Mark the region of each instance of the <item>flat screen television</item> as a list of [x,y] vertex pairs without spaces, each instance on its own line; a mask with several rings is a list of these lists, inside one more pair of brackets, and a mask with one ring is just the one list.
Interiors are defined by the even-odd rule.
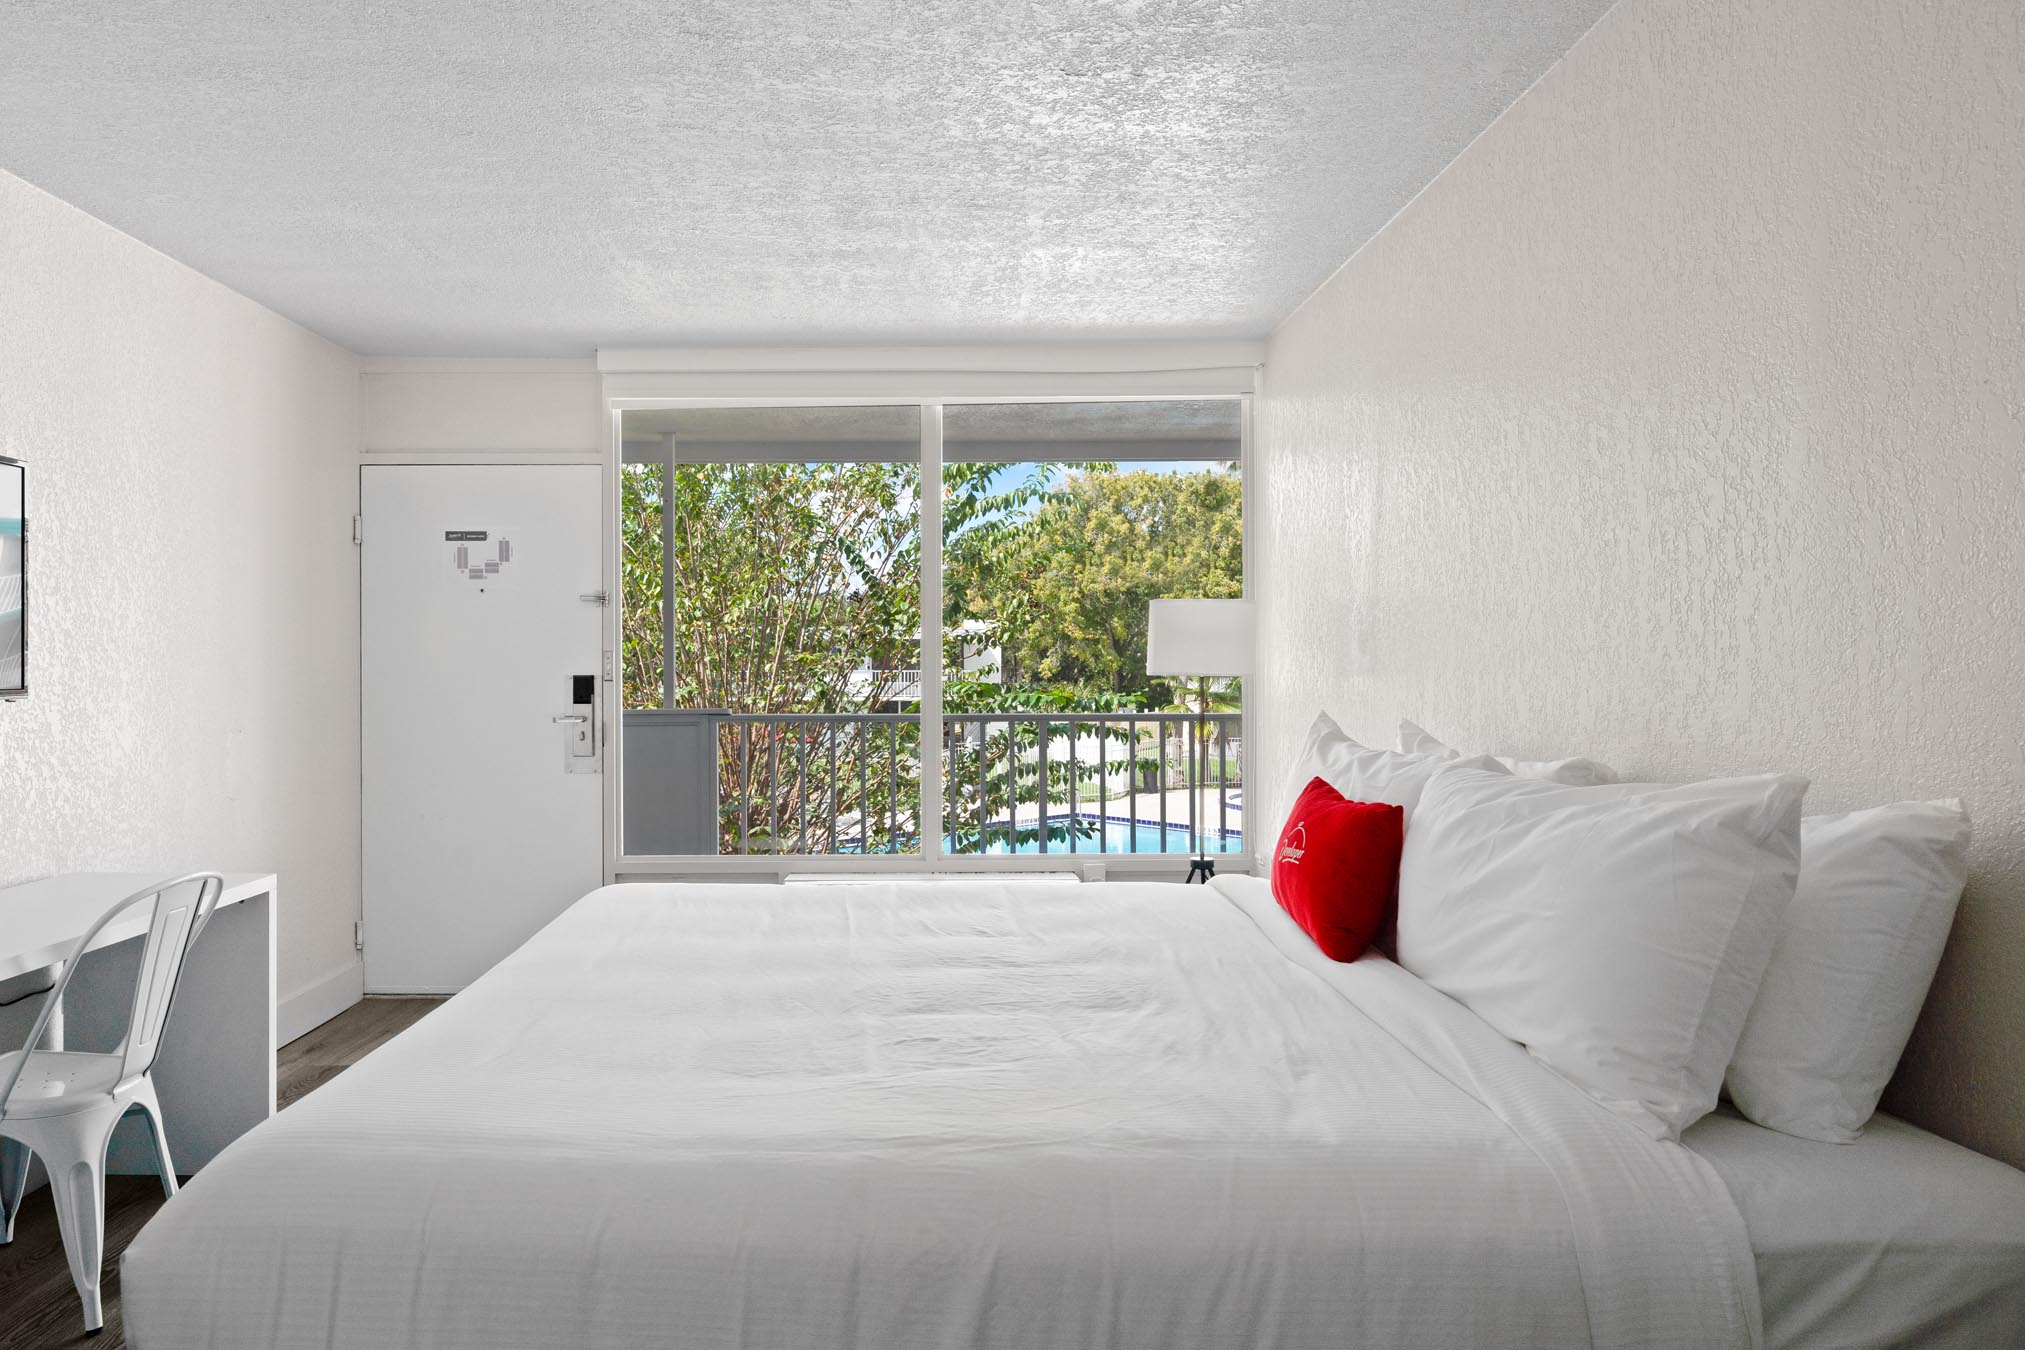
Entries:
[[19,698],[27,693],[26,670],[27,548],[25,466],[16,460],[0,456],[0,698]]

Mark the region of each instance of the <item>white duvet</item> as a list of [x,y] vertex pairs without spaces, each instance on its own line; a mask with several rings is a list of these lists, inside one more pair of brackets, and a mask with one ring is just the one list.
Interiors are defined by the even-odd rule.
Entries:
[[596,891],[443,1009],[224,1152],[148,1225],[127,1251],[122,1274],[128,1334],[136,1347],[548,1347],[662,1345],[697,1350],[1211,1350],[1370,1346],[1755,1346],[1756,1290],[1742,1221],[1713,1171],[1680,1146],[1653,1141],[1544,1070],[1460,1007],[1379,958],[1340,967],[1320,957],[1253,882],[1214,886],[970,884],[812,888],[632,885]]

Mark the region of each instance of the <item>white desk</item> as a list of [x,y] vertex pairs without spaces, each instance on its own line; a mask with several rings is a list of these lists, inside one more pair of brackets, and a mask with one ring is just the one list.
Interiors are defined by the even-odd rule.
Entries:
[[[180,1174],[196,1171],[234,1139],[273,1114],[275,1105],[275,906],[278,883],[273,875],[227,874],[218,908],[189,954],[154,1073],[172,1154]],[[18,979],[68,958],[84,933],[113,903],[171,874],[82,873],[63,875],[0,890],[0,982],[12,981],[15,1004],[0,1008],[0,1050],[19,1050],[40,1008],[42,997],[19,997],[36,986]],[[81,961],[67,993],[58,1035],[74,1049],[109,1049],[122,1035],[146,924],[144,908],[104,930]],[[152,1155],[135,1120],[117,1130],[108,1164],[110,1172],[152,1173]]]

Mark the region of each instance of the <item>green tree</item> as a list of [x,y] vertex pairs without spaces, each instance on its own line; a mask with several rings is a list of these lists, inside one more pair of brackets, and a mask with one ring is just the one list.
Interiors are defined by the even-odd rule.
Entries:
[[[942,509],[945,672],[964,672],[967,646],[995,642],[1002,631],[1018,628],[1027,618],[1031,598],[1019,587],[1035,525],[1035,513],[1058,501],[1073,466],[1055,462],[993,463],[952,462],[944,464]],[[1000,684],[1017,684],[1021,672],[1006,662],[996,674]],[[1089,463],[1081,471],[1103,473],[1115,467],[1108,463]]]
[[1036,508],[1051,499],[1050,486],[1060,475],[1062,466],[1050,463],[1017,464],[952,462],[943,466],[942,525],[945,614],[957,622],[972,615],[991,593],[1010,560],[1016,556]]
[[658,707],[662,704],[665,650],[662,623],[665,579],[662,506],[664,470],[661,466],[633,463],[624,466],[620,477],[622,682],[623,706],[629,709]]
[[[667,604],[673,705],[768,713],[870,711],[890,698],[901,679],[889,672],[918,665],[919,585],[918,466],[886,463],[772,464],[676,465],[666,495],[674,588]],[[888,672],[868,681],[866,671]]]
[[[919,729],[891,712],[919,659],[918,467],[907,463],[627,465],[620,484],[624,699],[629,708],[685,707],[765,715],[827,713],[863,714],[849,725],[808,720],[726,726],[720,739],[721,848],[789,852],[907,848],[919,831]],[[1052,845],[1095,831],[1060,820],[1016,822],[1018,804],[1045,800],[1058,809],[1104,780],[1159,774],[1161,747],[1146,725],[1053,723],[1038,715],[992,722],[989,714],[1120,713],[1165,706],[1176,692],[1145,675],[1146,602],[1165,595],[1233,596],[1242,592],[1240,477],[1229,468],[1193,473],[1117,472],[1111,464],[947,464],[943,473],[946,712],[984,716],[945,735],[950,830],[958,852],[1029,843],[1044,829]],[[1002,667],[979,680],[960,677],[965,646],[997,645]],[[1080,757],[1064,762],[1067,742],[1080,741]],[[1087,762],[1094,748],[1108,769]]]
[[1172,691],[1146,674],[1147,602],[1164,597],[1234,598],[1242,593],[1241,478],[1232,468],[1190,473],[1079,471],[1038,506],[989,584],[975,587],[977,614],[993,623],[1007,663],[1028,683],[1095,693],[1140,693],[1155,705],[1172,698]]
[[[678,707],[748,714],[878,713],[888,705],[918,663],[919,585],[918,465],[882,463],[710,463],[627,466],[621,485],[625,700],[628,708]],[[790,721],[724,726],[719,738],[720,846],[768,851],[891,850],[918,829],[918,727]]]

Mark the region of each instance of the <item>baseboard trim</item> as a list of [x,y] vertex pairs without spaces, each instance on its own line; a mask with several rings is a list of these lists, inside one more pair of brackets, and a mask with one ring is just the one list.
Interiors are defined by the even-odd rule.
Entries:
[[354,961],[346,966],[280,1000],[276,1010],[276,1035],[278,1043],[284,1045],[311,1031],[360,1001],[364,994],[364,969],[362,961]]

